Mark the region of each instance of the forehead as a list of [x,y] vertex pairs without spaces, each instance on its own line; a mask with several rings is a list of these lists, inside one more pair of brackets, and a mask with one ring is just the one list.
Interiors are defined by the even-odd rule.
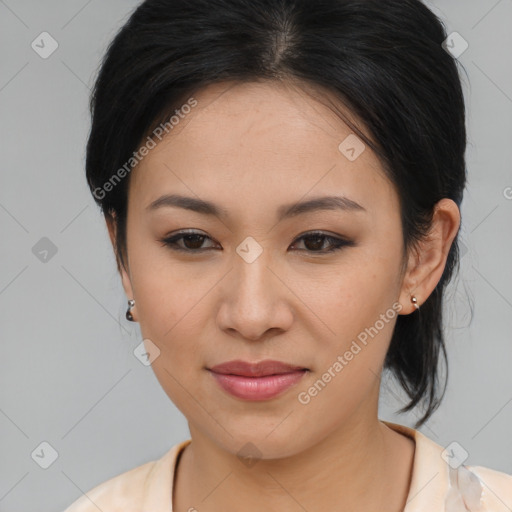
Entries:
[[[333,101],[333,96],[320,89],[316,89],[306,84],[300,84],[264,81],[243,83],[227,82],[211,84],[193,95],[196,105],[178,118],[174,116],[176,124],[162,145],[178,143],[181,134],[191,138],[204,135],[208,131],[229,143],[228,137],[222,135],[257,136],[259,141],[270,141],[273,135],[295,139],[299,143],[299,136],[306,134],[314,135],[318,138],[318,132],[323,132],[323,138],[331,138],[331,144],[340,138],[352,133],[352,129],[343,122],[338,115],[326,105],[325,101]],[[351,113],[347,108],[341,106],[336,101],[336,106],[360,129],[367,135],[365,128]],[[229,120],[229,124],[222,123]],[[297,131],[290,133],[291,129]]]
[[[276,83],[222,83],[206,87],[193,96],[196,104],[178,117],[179,121],[134,169],[130,187],[130,195],[137,195],[139,200],[147,205],[163,193],[182,192],[204,198],[216,198],[216,202],[254,208],[280,197],[279,203],[295,201],[308,195],[314,196],[331,194],[337,191],[372,210],[382,202],[396,201],[396,196],[376,156],[330,108],[298,87]],[[359,151],[363,150],[355,160],[348,159],[346,151],[347,139]],[[345,108],[344,113],[365,133],[364,129]]]

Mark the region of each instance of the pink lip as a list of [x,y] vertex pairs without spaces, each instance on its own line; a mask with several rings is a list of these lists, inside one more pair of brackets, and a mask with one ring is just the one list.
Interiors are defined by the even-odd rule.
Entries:
[[236,360],[217,365],[209,369],[216,381],[224,390],[237,397],[248,400],[266,400],[275,397],[299,382],[308,369],[303,367],[291,365],[277,361],[268,360],[253,364],[244,361]]

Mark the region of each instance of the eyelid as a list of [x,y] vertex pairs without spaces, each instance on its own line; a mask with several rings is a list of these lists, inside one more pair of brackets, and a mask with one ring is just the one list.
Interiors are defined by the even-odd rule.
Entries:
[[[157,241],[161,242],[164,247],[167,246],[167,247],[178,251],[190,253],[198,253],[205,252],[209,250],[209,248],[192,250],[193,249],[185,249],[177,246],[175,240],[179,240],[183,237],[189,235],[195,235],[200,236],[213,241],[213,242],[218,243],[218,242],[204,232],[200,230],[190,228],[188,229],[183,229],[166,235]],[[175,247],[171,247],[172,244]]]
[[[304,239],[316,236],[322,237],[326,240],[334,241],[334,247],[317,251],[310,251],[306,249],[299,249],[300,252],[304,252],[310,255],[323,255],[341,250],[345,247],[351,247],[357,245],[354,241],[342,235],[336,234],[331,234],[330,232],[322,230],[309,230],[297,235],[292,242],[292,246]],[[212,241],[218,244],[218,242],[204,232],[200,230],[190,228],[188,229],[183,229],[165,236],[159,240],[163,246],[176,251],[190,254],[207,252],[213,248],[193,249],[188,249],[177,246],[176,240],[182,240],[184,236],[191,235],[195,235],[203,237]]]

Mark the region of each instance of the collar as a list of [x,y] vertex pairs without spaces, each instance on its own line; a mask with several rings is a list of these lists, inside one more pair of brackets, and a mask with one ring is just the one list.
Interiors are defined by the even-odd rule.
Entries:
[[[421,512],[445,510],[447,493],[450,489],[450,478],[454,479],[454,472],[445,461],[442,456],[444,448],[417,430],[406,426],[391,422],[380,420],[390,428],[414,440],[415,444],[415,452],[410,486],[404,512]],[[150,510],[154,512],[172,512],[174,478],[179,458],[186,446],[193,440],[189,439],[174,445],[162,458],[155,462],[150,471],[146,480],[143,504],[144,510]]]
[[443,448],[418,430],[399,424],[381,420],[386,426],[414,440],[416,445],[410,486],[405,507],[403,512],[424,512],[432,510],[445,510],[445,499],[449,486],[449,467],[442,457]]

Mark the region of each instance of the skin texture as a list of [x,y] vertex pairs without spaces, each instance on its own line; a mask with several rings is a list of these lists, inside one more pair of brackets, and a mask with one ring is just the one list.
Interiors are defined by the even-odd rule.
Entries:
[[[414,442],[377,420],[380,376],[397,316],[393,317],[306,406],[298,401],[298,394],[313,385],[351,345],[359,333],[373,325],[395,303],[401,303],[400,315],[415,312],[411,294],[423,305],[441,277],[449,249],[459,227],[460,217],[456,203],[446,198],[437,204],[431,237],[408,256],[406,273],[401,275],[402,235],[397,192],[384,175],[379,161],[368,146],[355,161],[349,161],[337,147],[352,131],[327,107],[298,88],[275,83],[223,84],[207,87],[194,96],[199,104],[147,155],[130,176],[127,230],[127,267],[120,272],[127,297],[135,299],[134,315],[143,335],[162,351],[151,365],[163,389],[188,420],[192,440],[179,461],[175,485],[174,511],[185,512],[193,507],[202,512],[279,510],[284,511],[384,510],[402,510],[405,505],[414,455]],[[256,403],[232,397],[220,388],[206,368],[233,359],[252,361],[274,359],[309,368],[300,383],[276,398]],[[366,212],[332,210],[311,212],[277,222],[276,211],[279,206],[325,195],[344,195],[364,206]],[[149,212],[146,207],[158,197],[172,192],[214,202],[227,211],[225,219],[167,206]],[[193,229],[208,238],[179,246],[208,249],[201,253],[183,253],[164,246],[160,240],[183,229]],[[356,243],[325,255],[318,251],[330,247],[329,239],[316,243],[298,238],[315,229]],[[235,250],[250,235],[264,250],[254,262],[248,264]],[[248,468],[236,455],[248,441],[260,451],[260,460]],[[107,223],[113,242],[116,224]]]

